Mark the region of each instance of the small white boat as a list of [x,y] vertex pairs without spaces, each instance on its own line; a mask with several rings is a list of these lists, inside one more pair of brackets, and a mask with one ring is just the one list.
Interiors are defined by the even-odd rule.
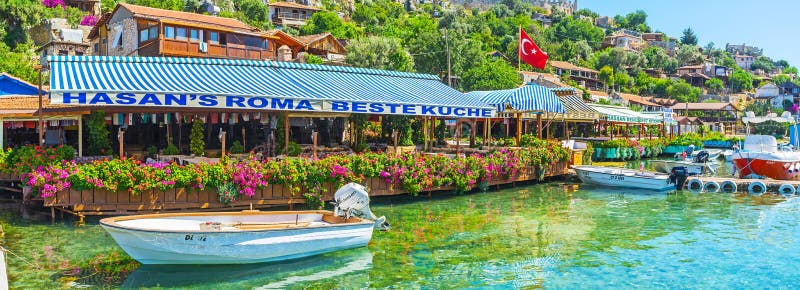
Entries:
[[300,211],[266,212],[256,211],[158,214],[104,218],[99,223],[131,257],[144,264],[238,264],[266,262],[299,258],[339,250],[366,246],[370,240],[375,227],[389,228],[384,217],[376,218],[368,208],[369,198],[363,186],[351,183],[338,190],[334,196],[336,203],[335,211]]
[[728,162],[732,162],[733,158],[734,152],[733,150],[725,150],[721,155],[723,156],[725,161]]
[[712,174],[716,172],[717,163],[699,163],[693,162],[686,160],[651,160],[650,163],[657,172],[664,173],[670,173],[674,167],[682,166],[686,167],[688,175]]
[[669,175],[650,172],[641,172],[637,170],[609,167],[583,165],[571,167],[576,171],[578,176],[584,183],[588,183],[607,186],[648,189],[649,190],[660,191],[675,190],[675,185],[669,183]]
[[[692,152],[691,156],[687,156],[687,159],[692,158],[690,159],[694,159],[699,153],[704,151],[709,154],[707,159],[710,161],[716,160],[722,155],[723,151],[719,149],[702,149],[700,150],[696,150]],[[682,152],[678,152],[673,156],[677,159],[681,158],[682,154]]]

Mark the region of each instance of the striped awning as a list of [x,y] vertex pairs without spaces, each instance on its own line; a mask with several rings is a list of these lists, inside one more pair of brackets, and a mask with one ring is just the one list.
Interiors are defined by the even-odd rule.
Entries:
[[358,68],[265,61],[156,57],[50,56],[51,78],[50,103],[79,105],[183,107],[270,110],[290,111],[301,113],[325,112],[415,115],[446,117],[492,117],[496,109],[475,98],[470,98],[440,82],[439,77],[432,75]]
[[561,96],[557,97],[564,103],[567,112],[563,114],[553,113],[547,113],[546,117],[549,119],[562,119],[567,121],[592,122],[601,118],[601,114],[599,112],[583,102],[582,98],[574,94],[572,95]]
[[512,110],[516,112],[540,112],[565,113],[564,105],[551,89],[533,83],[532,82],[515,89],[491,91],[472,92],[466,95],[479,97],[482,102],[495,106],[498,112],[502,112],[508,110]]
[[633,111],[626,107],[592,104],[587,105],[602,114],[606,121],[612,122],[627,123],[659,124],[664,120],[653,116],[650,116]]

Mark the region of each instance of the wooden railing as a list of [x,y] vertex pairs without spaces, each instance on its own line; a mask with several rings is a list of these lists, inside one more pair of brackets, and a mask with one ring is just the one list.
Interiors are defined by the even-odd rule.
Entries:
[[263,60],[273,58],[272,52],[258,47],[252,47],[234,44],[223,45],[217,44],[208,44],[206,53],[200,50],[200,43],[169,39],[161,39],[160,52],[164,55],[171,55],[197,57],[207,57],[230,58],[244,59]]

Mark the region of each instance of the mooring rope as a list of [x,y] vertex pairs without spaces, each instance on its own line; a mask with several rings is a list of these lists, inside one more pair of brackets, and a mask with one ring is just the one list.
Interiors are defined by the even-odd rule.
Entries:
[[34,264],[33,264],[21,256],[20,256],[8,249],[2,246],[0,246],[0,251],[11,254],[13,256],[24,262],[30,266],[34,268],[36,268],[38,267]]

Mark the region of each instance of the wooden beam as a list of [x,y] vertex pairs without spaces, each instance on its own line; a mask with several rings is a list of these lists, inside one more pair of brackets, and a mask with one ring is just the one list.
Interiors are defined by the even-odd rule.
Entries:
[[[516,131],[516,145],[519,146],[520,146],[521,142],[521,138],[522,128],[521,129],[522,124],[521,113],[517,113],[516,116],[517,120]],[[541,130],[540,132],[540,138],[541,136]]]
[[288,112],[284,112],[284,131],[285,129],[284,138],[284,144],[284,152],[285,150],[287,157],[288,155],[289,140],[290,134],[290,130],[289,117]]
[[542,114],[537,114],[537,122],[538,134],[538,138],[541,139],[542,137],[542,129],[543,131],[542,124]]

